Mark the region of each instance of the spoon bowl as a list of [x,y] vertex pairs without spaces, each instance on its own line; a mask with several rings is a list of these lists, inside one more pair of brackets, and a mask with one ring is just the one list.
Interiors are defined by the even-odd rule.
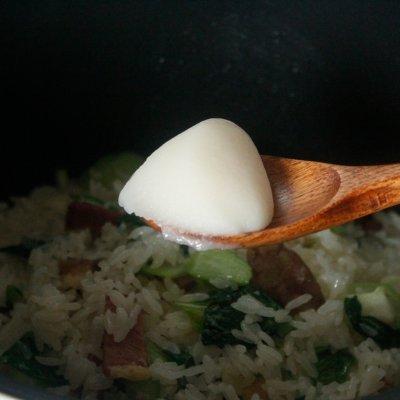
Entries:
[[339,189],[340,185],[340,177],[337,171],[331,166],[327,164],[266,156],[262,156],[263,163],[268,175],[270,182],[274,200],[274,217],[267,229],[269,229],[294,223],[311,215],[325,206],[335,195]]
[[[308,234],[339,225],[395,205],[400,203],[400,164],[396,164],[372,166],[346,166],[268,156],[262,156],[263,163],[268,175],[274,198],[274,217],[269,226],[259,231],[229,236],[206,236],[185,232],[182,236],[189,239],[213,242],[218,247],[254,247],[287,241]],[[156,229],[161,230],[154,221],[146,221],[149,225]]]

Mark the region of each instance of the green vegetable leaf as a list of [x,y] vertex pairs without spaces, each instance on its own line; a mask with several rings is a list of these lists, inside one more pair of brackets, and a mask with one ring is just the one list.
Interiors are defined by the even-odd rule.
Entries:
[[[243,287],[239,289],[228,288],[221,290],[215,290],[211,292],[207,301],[203,302],[195,302],[191,303],[177,302],[176,306],[180,309],[186,312],[191,319],[195,329],[201,332],[205,338],[205,342],[210,343],[218,338],[225,329],[227,329],[226,335],[221,335],[228,337],[230,341],[238,341],[230,334],[229,325],[229,319],[228,317],[227,325],[214,320],[213,313],[217,313],[217,309],[221,307],[222,319],[231,312],[235,315],[240,315],[240,323],[243,318],[243,314],[239,313],[230,306],[230,304],[238,299],[242,295]],[[216,329],[216,333],[215,338],[212,332],[213,329]],[[205,310],[210,308],[205,318]],[[204,321],[206,321],[206,326],[204,326]],[[212,305],[215,306],[213,311]]]
[[350,298],[346,298],[344,301],[344,305],[346,314],[350,321],[353,325],[358,323],[358,322],[361,317],[362,308],[361,305],[356,296],[354,296]]
[[162,349],[154,343],[150,341],[146,342],[146,346],[150,362],[151,363],[155,362],[157,359],[164,362],[174,362],[180,365],[184,365],[187,367],[193,365],[193,359],[189,352],[185,351],[180,351],[180,353],[173,353],[169,351]]
[[400,347],[400,330],[395,329],[373,317],[367,316],[362,316],[362,307],[356,296],[345,299],[344,304],[346,314],[354,330],[363,336],[372,338],[382,349],[387,349],[395,347]]
[[315,366],[317,370],[317,381],[318,381],[325,385],[333,382],[344,383],[348,379],[348,375],[352,366],[354,365],[356,360],[352,354],[347,351],[348,350],[343,349],[338,351],[335,354],[331,351],[318,352],[318,360]]
[[252,276],[251,268],[248,263],[238,256],[234,251],[228,250],[209,250],[192,254],[189,258],[186,264],[188,273],[195,278],[210,281],[216,279],[230,280],[239,285],[243,285],[248,284]]
[[181,244],[180,247],[179,245],[181,251],[184,256],[188,256],[189,254],[189,246]]
[[179,353],[173,353],[168,351],[164,351],[165,354],[167,358],[167,361],[174,362],[179,365],[185,365],[185,367],[189,367],[195,364],[192,357],[190,353],[186,351],[182,351]]
[[257,289],[253,289],[252,287],[246,286],[242,292],[243,294],[247,293],[251,295],[266,306],[275,310],[283,309],[282,308],[282,306],[264,293]]
[[196,331],[201,331],[203,323],[204,309],[205,311],[206,306],[205,304],[199,303],[175,302],[175,306],[186,313],[190,318],[192,322],[192,324]]
[[6,364],[18,371],[28,376],[36,381],[40,385],[47,387],[52,387],[66,384],[66,380],[61,376],[56,373],[56,368],[45,366],[36,361],[35,356],[40,354],[35,345],[32,334],[27,334],[0,357],[0,364]]
[[161,396],[161,386],[160,382],[156,380],[148,379],[149,380],[137,381],[134,382],[130,381],[124,380],[125,386],[125,390],[127,397],[132,399],[149,400],[158,400]]
[[112,189],[114,181],[120,181],[124,184],[135,171],[143,163],[144,159],[140,156],[136,154],[128,152],[124,152],[117,154],[109,155],[100,159],[90,168],[83,178],[86,187],[88,181],[91,180],[101,183],[105,188]]
[[381,285],[378,283],[364,282],[366,283],[358,283],[351,285],[350,285],[348,294],[349,293],[357,293],[357,294],[361,293],[365,293],[372,292]]
[[236,301],[241,295],[246,294],[248,289],[246,287],[242,287],[238,289],[229,288],[211,291],[209,295],[209,301],[208,299],[209,304],[213,304],[228,305]]
[[369,282],[365,283],[359,283],[355,284],[350,287],[349,293],[363,294],[368,293],[372,293],[378,289],[383,290],[390,304],[390,308],[394,311],[395,315],[395,319],[394,324],[396,325],[400,324],[400,277],[395,276],[391,276],[386,278],[383,282],[377,283],[373,283]]
[[383,349],[388,348],[400,347],[400,331],[396,330],[385,324],[373,317],[366,316],[361,318],[358,323],[357,329],[359,333],[365,336],[370,337]]
[[13,285],[8,285],[6,288],[6,306],[8,309],[12,309],[15,303],[19,302],[23,300],[23,294],[21,290],[17,287]]
[[153,267],[150,265],[146,265],[141,268],[141,272],[147,275],[151,275],[163,278],[172,278],[170,279],[176,278],[182,276],[186,274],[186,268],[184,264],[177,265],[173,265],[166,263],[158,267]]
[[250,285],[246,285],[238,288],[234,288],[230,287],[223,289],[214,290],[209,293],[208,304],[230,304],[234,302],[244,295],[248,294],[252,296],[261,302],[265,305],[272,308],[276,310],[282,308],[280,305],[264,293]]
[[167,361],[167,359],[165,355],[163,350],[151,341],[148,341],[146,344],[147,351],[150,364],[154,363],[157,359],[163,362]]
[[27,238],[22,241],[19,245],[11,246],[0,248],[0,252],[4,252],[10,254],[22,257],[23,258],[29,258],[30,254],[32,250],[41,246],[45,244],[46,242],[42,240],[32,239]]
[[262,330],[272,336],[276,336],[282,339],[288,334],[295,329],[293,327],[289,322],[283,323],[278,323],[272,318],[263,318],[263,319],[259,324]]
[[139,217],[134,214],[125,214],[123,215],[117,219],[117,225],[121,225],[124,224],[130,228],[138,227],[146,225],[143,219]]
[[235,344],[241,342],[231,334],[232,329],[239,329],[244,316],[244,314],[236,310],[229,305],[221,305],[215,304],[207,307],[204,312],[204,318],[202,334],[201,336],[203,344],[208,345],[214,344],[221,348],[228,344]]
[[[230,306],[230,305],[243,295],[248,294],[252,296],[267,306],[277,310],[282,308],[279,304],[270,298],[264,293],[247,285],[235,290],[231,288],[211,292],[208,302],[207,300],[208,305],[204,312],[202,331],[202,340],[204,344],[213,344],[222,347],[227,344],[235,344],[240,343],[248,346],[249,344],[243,342],[234,337],[231,333],[232,329],[240,329],[242,320],[244,319],[244,314]],[[264,318],[259,322],[261,329],[271,335],[279,338],[283,338],[294,328],[288,323],[278,323],[272,318]]]
[[[276,336],[282,339],[289,333],[294,329],[290,323],[280,323],[276,322],[274,318],[263,318],[261,322],[259,323],[262,330],[272,336]],[[247,286],[243,288],[242,292],[245,292],[251,295],[266,306],[275,310],[282,309],[282,306],[264,293],[257,289],[253,289],[252,287]]]
[[284,381],[288,380],[292,380],[294,376],[292,372],[289,370],[285,368],[281,368],[281,372],[282,380]]
[[244,285],[248,283],[252,275],[250,266],[246,262],[236,255],[233,251],[209,250],[210,251],[199,252],[195,253],[188,257],[186,261],[179,265],[174,266],[166,264],[156,268],[149,266],[144,266],[140,271],[144,273],[164,278],[176,278],[185,275],[189,275],[198,280],[209,281],[217,278],[230,280],[239,285]]
[[332,354],[332,350],[331,346],[327,345],[323,346],[318,346],[315,348],[315,352],[317,356],[318,359],[323,357],[328,356]]
[[346,233],[346,230],[345,225],[339,225],[341,226],[337,226],[330,229],[332,232],[338,235],[342,235]]

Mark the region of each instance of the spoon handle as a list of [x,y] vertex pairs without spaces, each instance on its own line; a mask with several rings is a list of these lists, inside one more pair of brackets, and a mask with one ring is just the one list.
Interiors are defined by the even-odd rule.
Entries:
[[346,220],[356,219],[365,215],[373,213],[400,203],[400,164],[392,164],[388,165],[368,166],[333,166],[340,179],[340,183],[338,191],[326,208],[324,213],[325,217],[335,215],[339,219],[346,215]]

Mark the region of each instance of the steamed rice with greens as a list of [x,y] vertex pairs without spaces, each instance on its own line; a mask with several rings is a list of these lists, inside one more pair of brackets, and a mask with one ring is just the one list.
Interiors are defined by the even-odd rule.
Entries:
[[275,400],[354,399],[400,384],[400,217],[394,212],[379,213],[372,219],[317,233],[282,245],[252,250],[214,250],[198,252],[168,241],[133,216],[124,215],[116,205],[116,198],[134,163],[139,164],[138,157],[126,154],[101,160],[78,182],[69,182],[64,172],[58,175],[58,186],[37,188],[28,197],[12,199],[11,205],[3,204],[0,213],[0,368],[2,372],[55,393],[86,399],[177,399]]

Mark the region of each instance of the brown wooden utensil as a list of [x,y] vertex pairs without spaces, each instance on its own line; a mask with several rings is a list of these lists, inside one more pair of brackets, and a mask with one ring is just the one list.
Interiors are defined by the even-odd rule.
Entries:
[[[273,220],[267,228],[259,231],[230,236],[203,236],[190,233],[184,236],[215,242],[222,245],[242,247],[253,247],[287,241],[308,234],[339,225],[395,205],[400,203],[400,164],[369,166],[346,166],[268,156],[262,156],[272,189],[275,207]],[[149,225],[159,230],[154,222],[148,221]]]

